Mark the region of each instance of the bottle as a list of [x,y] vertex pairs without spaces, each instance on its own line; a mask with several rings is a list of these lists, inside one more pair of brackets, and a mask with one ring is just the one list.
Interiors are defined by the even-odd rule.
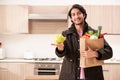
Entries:
[[0,59],[5,59],[5,52],[3,48],[2,47],[2,42],[0,42]]

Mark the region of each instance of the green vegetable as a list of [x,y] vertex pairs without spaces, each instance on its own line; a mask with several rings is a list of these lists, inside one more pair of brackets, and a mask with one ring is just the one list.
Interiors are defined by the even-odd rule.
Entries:
[[56,36],[55,35],[54,42],[58,44],[59,43],[63,43],[66,39],[66,37],[65,37],[61,34],[60,34]]
[[98,37],[99,38],[101,33],[102,27],[103,26],[98,26],[97,38]]
[[92,35],[95,35],[97,38],[98,36],[97,35],[99,34],[97,32]]
[[91,30],[90,31],[89,29],[88,34],[93,35],[94,32]]

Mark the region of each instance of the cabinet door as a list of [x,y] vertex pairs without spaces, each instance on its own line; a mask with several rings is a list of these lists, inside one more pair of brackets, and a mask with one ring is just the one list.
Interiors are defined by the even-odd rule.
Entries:
[[23,72],[24,68],[24,64],[22,63],[8,63],[8,80],[24,80],[24,70]]
[[0,80],[10,80],[6,77],[8,77],[8,74],[7,63],[0,63]]
[[0,33],[3,33],[5,31],[6,23],[6,13],[5,15],[6,11],[6,7],[5,6],[1,6],[0,4]]
[[113,29],[113,33],[120,34],[120,6],[113,6],[113,17],[112,15],[113,22],[113,26],[112,24]]
[[24,66],[24,77],[29,76],[35,75],[34,74],[34,64],[32,63],[25,63]]
[[106,80],[110,80],[110,65],[103,65],[103,69],[104,79]]
[[0,33],[28,33],[28,7],[26,6],[20,5],[22,6],[18,5],[0,5]]
[[112,28],[113,26],[112,20],[113,21],[112,17],[113,19],[112,14],[113,10],[112,12],[112,6],[85,6],[88,16],[87,17],[87,21],[89,25],[95,29],[97,29],[99,25],[102,26],[102,32],[112,33],[113,32]]
[[30,76],[34,75],[34,64],[30,63],[8,63],[8,67],[7,65],[8,69],[8,80],[24,80],[26,76]]
[[[88,5],[84,5],[85,8],[87,13],[87,19],[86,20],[91,27],[95,29],[97,29],[100,24],[102,27],[102,33],[108,32],[106,33],[120,34],[120,26],[119,28],[120,22],[119,23],[120,19],[120,6],[98,6],[94,5],[92,6]],[[71,25],[71,21],[69,19],[68,21],[68,25]]]
[[111,68],[110,76],[110,80],[120,80],[120,64],[112,64],[110,68]]
[[119,80],[120,78],[120,68],[119,70],[120,65],[115,63],[110,63],[112,64],[107,64],[103,65],[103,71],[105,80]]

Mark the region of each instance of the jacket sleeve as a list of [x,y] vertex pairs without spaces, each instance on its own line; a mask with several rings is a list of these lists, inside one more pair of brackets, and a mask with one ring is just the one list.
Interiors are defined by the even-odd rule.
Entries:
[[104,48],[101,49],[97,51],[99,56],[98,57],[97,59],[100,60],[104,60],[109,59],[113,56],[113,52],[111,47],[110,46],[106,41],[105,39],[104,41]]
[[57,47],[55,51],[55,52],[58,57],[63,57],[64,56],[66,52],[65,53],[65,48],[63,51],[59,51]]

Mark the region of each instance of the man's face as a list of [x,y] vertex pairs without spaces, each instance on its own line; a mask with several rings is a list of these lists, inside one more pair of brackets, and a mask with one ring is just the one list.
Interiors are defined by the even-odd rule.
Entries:
[[74,7],[71,11],[71,19],[75,25],[79,25],[83,23],[84,21],[85,16],[79,9],[75,8]]

